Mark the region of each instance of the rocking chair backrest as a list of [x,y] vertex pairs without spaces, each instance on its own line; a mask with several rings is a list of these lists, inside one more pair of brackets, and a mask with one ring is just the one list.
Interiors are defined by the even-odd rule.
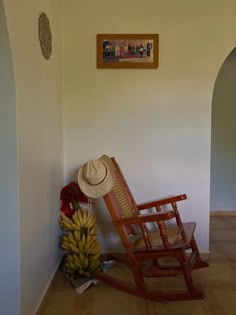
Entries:
[[135,214],[139,214],[138,208],[126,181],[122,172],[117,162],[116,162],[114,157],[111,159],[114,165],[115,169],[115,184],[113,190],[119,203],[122,210],[120,211],[122,211],[121,215],[125,217],[131,216]]
[[[117,162],[116,163],[115,158],[111,158],[114,165],[115,171],[115,177],[114,179],[115,183],[113,189],[108,194],[104,196],[104,199],[111,216],[114,221],[118,219],[132,216],[136,216],[140,213],[130,190]],[[120,230],[117,232],[120,234],[121,238],[125,244],[125,247],[127,247],[127,244],[130,234],[135,235],[140,233],[140,230],[146,234],[146,227],[144,223],[139,225],[131,225],[122,227],[122,231]]]

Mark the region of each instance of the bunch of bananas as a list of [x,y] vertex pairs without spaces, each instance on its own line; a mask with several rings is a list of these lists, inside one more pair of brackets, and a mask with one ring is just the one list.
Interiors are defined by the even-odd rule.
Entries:
[[60,220],[59,224],[66,232],[61,239],[61,246],[64,250],[68,252],[65,259],[65,268],[66,268],[73,272],[76,272],[80,275],[89,277],[93,271],[100,270],[101,268],[101,262],[100,258],[101,254],[100,249],[100,245],[96,237],[97,234],[96,229],[96,216],[89,213],[86,208],[82,208],[74,211],[72,218],[68,218],[62,211],[60,214]]
[[61,210],[60,215],[60,221],[59,223],[62,229],[73,231],[74,230],[80,231],[82,227],[83,228],[88,229],[90,230],[90,234],[96,234],[96,216],[89,213],[87,209],[83,208],[79,208],[81,209],[75,210],[75,211],[72,217],[73,218],[68,218]]

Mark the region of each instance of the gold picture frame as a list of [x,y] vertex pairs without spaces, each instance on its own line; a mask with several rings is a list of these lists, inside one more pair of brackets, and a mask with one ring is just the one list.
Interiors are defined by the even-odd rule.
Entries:
[[159,34],[97,34],[97,68],[100,69],[153,69],[158,68],[159,62]]

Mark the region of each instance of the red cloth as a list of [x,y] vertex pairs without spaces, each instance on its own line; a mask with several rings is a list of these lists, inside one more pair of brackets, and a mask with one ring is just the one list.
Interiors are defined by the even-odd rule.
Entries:
[[61,206],[60,211],[64,212],[66,216],[71,217],[73,214],[75,209],[79,209],[80,207],[80,202],[84,203],[88,203],[88,199],[83,193],[80,189],[79,185],[75,182],[72,181],[72,182],[62,188],[60,195],[61,202]]

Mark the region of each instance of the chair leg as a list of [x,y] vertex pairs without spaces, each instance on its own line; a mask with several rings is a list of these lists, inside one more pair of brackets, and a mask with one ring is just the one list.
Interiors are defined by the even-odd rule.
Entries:
[[136,260],[131,255],[129,258],[130,266],[131,272],[132,270],[133,278],[134,279],[137,289],[141,292],[145,292],[145,287],[144,278],[141,272],[138,264]]
[[195,259],[196,261],[194,265],[193,266],[194,269],[202,268],[207,267],[210,265],[206,262],[202,261],[199,251],[197,244],[194,237],[193,237],[191,242],[191,246],[192,250],[195,255]]
[[189,291],[192,291],[193,289],[193,282],[191,273],[190,268],[188,264],[187,259],[185,252],[181,251],[180,258],[180,262],[182,270],[186,285]]
[[184,250],[181,250],[179,253],[179,261],[181,265],[182,270],[185,282],[190,295],[199,295],[200,299],[204,297],[204,294],[201,290],[197,290],[194,286],[191,271],[187,258],[186,254]]

